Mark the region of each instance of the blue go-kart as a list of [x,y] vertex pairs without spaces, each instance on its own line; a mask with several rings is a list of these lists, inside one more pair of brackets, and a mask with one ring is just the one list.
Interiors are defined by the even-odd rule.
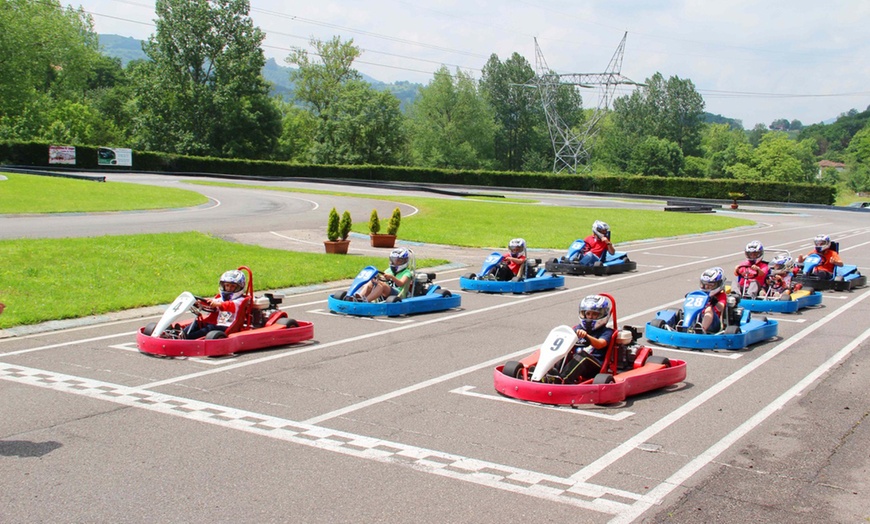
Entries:
[[413,280],[407,296],[403,298],[393,295],[383,301],[373,302],[355,301],[355,295],[367,283],[373,279],[378,278],[383,274],[373,266],[367,266],[360,271],[347,290],[328,296],[328,306],[331,312],[357,316],[386,316],[391,317],[439,311],[459,307],[461,303],[461,296],[441,287],[433,282],[436,277],[435,273],[418,272],[412,267]]
[[[812,253],[805,258],[802,266],[798,265],[800,272],[795,275],[794,281],[817,290],[849,291],[854,288],[865,286],[867,282],[866,276],[862,275],[855,265],[845,265],[834,268],[834,272],[831,278],[814,273],[815,268],[822,263],[822,257],[817,253]],[[839,252],[839,242],[831,242],[830,249]]]
[[636,270],[637,264],[629,259],[627,253],[616,251],[613,255],[605,251],[600,260],[591,265],[580,264],[579,261],[586,252],[586,243],[584,239],[577,239],[571,244],[566,255],[559,258],[554,258],[546,262],[545,269],[552,273],[561,273],[573,275],[584,275],[588,274],[599,275],[607,275]]
[[527,259],[520,268],[516,276],[510,274],[511,278],[507,280],[499,280],[497,276],[499,272],[499,268],[506,257],[502,254],[495,252],[485,258],[479,274],[469,273],[459,279],[460,289],[488,293],[513,293],[518,294],[553,289],[563,286],[565,281],[564,277],[548,273],[544,267],[540,267],[541,259]]
[[645,336],[649,341],[670,346],[694,349],[725,349],[736,350],[776,336],[778,331],[778,322],[765,317],[753,318],[749,310],[738,306],[740,298],[733,294],[728,296],[728,304],[722,317],[721,330],[717,333],[703,333],[700,327],[702,313],[710,298],[706,291],[697,290],[686,294],[682,310],[666,310],[658,312],[653,320],[646,324]]

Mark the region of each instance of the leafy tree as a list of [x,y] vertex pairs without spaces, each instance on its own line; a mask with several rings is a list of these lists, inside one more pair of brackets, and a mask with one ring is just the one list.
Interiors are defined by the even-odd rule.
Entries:
[[775,120],[769,125],[769,129],[775,131],[789,131],[789,120],[782,118],[784,119],[779,119]]
[[299,67],[291,73],[291,79],[296,85],[295,99],[310,111],[316,123],[312,140],[306,156],[315,163],[368,164],[397,164],[404,149],[403,117],[399,109],[400,101],[389,91],[377,91],[362,80],[360,74],[351,66],[361,52],[351,41],[342,42],[338,36],[328,41],[312,40],[311,44],[320,58],[320,63],[312,62],[306,50],[295,50],[286,60]]
[[666,139],[649,136],[640,143],[633,153],[629,167],[629,171],[639,173],[645,176],[675,176],[679,175],[684,163],[683,153],[677,144]]
[[302,162],[307,160],[308,153],[314,142],[314,136],[317,125],[315,118],[309,111],[282,101],[280,105],[283,113],[282,124],[282,132],[279,138],[274,157],[280,160],[288,160]]
[[265,36],[248,15],[250,8],[248,0],[157,0],[155,7],[157,16],[156,31],[142,47],[151,62],[144,63],[134,78],[138,105],[139,145],[145,148],[178,153],[256,158],[265,158],[273,151],[281,130],[279,109],[268,96],[269,88],[261,73],[266,60],[260,45]]
[[[81,104],[95,64],[100,58],[97,36],[93,31],[90,17],[80,9],[64,8],[57,0],[0,0],[0,69],[3,73],[0,77],[0,137],[20,139],[45,138],[52,133],[47,129],[57,120],[48,113],[69,102]],[[81,139],[90,141],[90,136],[77,134]]]
[[436,73],[428,85],[420,90],[419,97],[409,109],[410,147],[411,158],[414,165],[432,167],[474,169],[491,167],[493,163],[494,139],[496,126],[491,109],[479,92],[473,78],[459,70],[452,76],[444,65]]
[[712,124],[705,127],[702,133],[701,142],[701,149],[705,158],[709,163],[709,169],[708,173],[711,178],[726,178],[730,176],[726,171],[727,167],[740,162],[748,163],[752,153],[752,149],[748,142],[746,134],[741,130],[732,129],[728,124]]
[[816,170],[813,152],[813,142],[809,140],[798,142],[788,139],[788,135],[783,132],[770,132],[763,137],[761,143],[754,153],[754,166],[757,170],[761,179],[766,181],[787,182],[810,182],[816,180]]
[[549,147],[549,142],[546,136],[541,136],[541,125],[545,122],[542,108],[535,91],[524,86],[535,74],[534,70],[527,60],[515,52],[508,60],[502,63],[494,53],[483,68],[480,84],[481,92],[493,109],[497,126],[494,141],[497,168],[512,171],[524,169],[524,164],[527,154],[541,146]]
[[704,127],[704,103],[691,81],[673,77],[666,81],[659,72],[648,79],[643,87],[634,91],[629,95],[615,99],[612,113],[612,125],[606,132],[602,131],[599,153],[604,155],[605,163],[620,170],[625,170],[636,148],[649,136],[667,140],[677,144],[684,156],[700,156],[701,131]]
[[754,147],[758,147],[761,142],[762,138],[768,133],[768,131],[764,124],[758,123],[754,127],[748,134],[749,143]]

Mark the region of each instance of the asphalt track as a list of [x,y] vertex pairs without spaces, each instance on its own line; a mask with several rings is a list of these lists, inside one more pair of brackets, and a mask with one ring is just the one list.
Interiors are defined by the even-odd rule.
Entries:
[[[154,308],[45,331],[0,338],[0,521],[7,522],[754,522],[859,522],[870,517],[868,493],[868,367],[870,288],[826,293],[821,307],[779,317],[779,336],[742,351],[694,352],[655,347],[656,354],[688,361],[687,382],[613,406],[554,408],[517,402],[497,395],[492,388],[493,366],[532,352],[554,325],[575,323],[577,302],[588,293],[607,292],[616,297],[620,323],[643,325],[658,309],[675,306],[708,266],[735,267],[748,240],[760,239],[767,248],[806,252],[814,235],[825,231],[841,242],[843,259],[870,268],[870,225],[866,214],[824,210],[753,208],[740,213],[759,222],[757,228],[617,245],[639,263],[637,272],[605,277],[566,277],[566,288],[519,297],[462,293],[462,309],[405,318],[365,320],[329,314],[326,296],[341,285],[295,290],[284,300],[289,315],[314,322],[316,342],[216,359],[156,359],[136,352],[134,331],[160,314]],[[211,196],[213,205],[171,212],[71,216],[54,225],[43,217],[4,217],[3,235],[15,237],[66,236],[198,229],[240,241],[288,249],[317,250],[327,210],[334,204],[366,217],[373,203],[320,195],[276,196],[267,192],[188,186]],[[418,256],[440,256],[458,263],[438,270],[438,283],[455,292],[460,275],[479,264],[488,251],[414,244]],[[546,195],[552,204],[631,207],[650,204],[562,195]],[[138,182],[182,184],[169,178],[136,176]],[[383,209],[392,209],[402,196],[387,190]],[[372,252],[358,239],[351,252]],[[558,252],[531,252],[542,259]]]

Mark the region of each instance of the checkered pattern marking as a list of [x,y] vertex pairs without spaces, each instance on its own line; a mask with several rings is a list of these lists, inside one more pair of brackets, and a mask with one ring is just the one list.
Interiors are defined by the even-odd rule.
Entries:
[[575,482],[569,479],[428,449],[392,442],[242,410],[135,388],[35,369],[0,363],[0,379],[105,401],[220,426],[369,460],[409,467],[415,470],[611,514],[621,514],[631,507],[630,501],[644,500],[642,495],[584,482]]

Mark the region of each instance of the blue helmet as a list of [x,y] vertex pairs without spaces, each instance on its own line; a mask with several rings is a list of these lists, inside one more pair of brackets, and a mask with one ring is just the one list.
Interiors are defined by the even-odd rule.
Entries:
[[610,228],[608,224],[600,220],[596,220],[593,224],[592,229],[593,234],[596,235],[599,239],[610,238],[611,232]]
[[515,238],[510,241],[508,246],[509,250],[512,255],[517,255],[521,254],[525,251],[526,245],[526,241],[522,238]]
[[705,270],[702,274],[700,280],[700,286],[702,290],[707,291],[711,297],[715,295],[723,289],[724,289],[724,270],[720,267],[716,267]]
[[581,300],[579,307],[580,326],[586,331],[592,331],[604,326],[608,323],[612,309],[611,303],[609,299],[600,295],[590,295]]
[[760,261],[763,259],[764,251],[764,247],[760,241],[755,240],[748,243],[745,248],[745,254],[747,259],[753,262]]
[[814,244],[816,252],[821,253],[829,248],[830,248],[831,242],[829,235],[823,234],[818,234],[814,239]]

